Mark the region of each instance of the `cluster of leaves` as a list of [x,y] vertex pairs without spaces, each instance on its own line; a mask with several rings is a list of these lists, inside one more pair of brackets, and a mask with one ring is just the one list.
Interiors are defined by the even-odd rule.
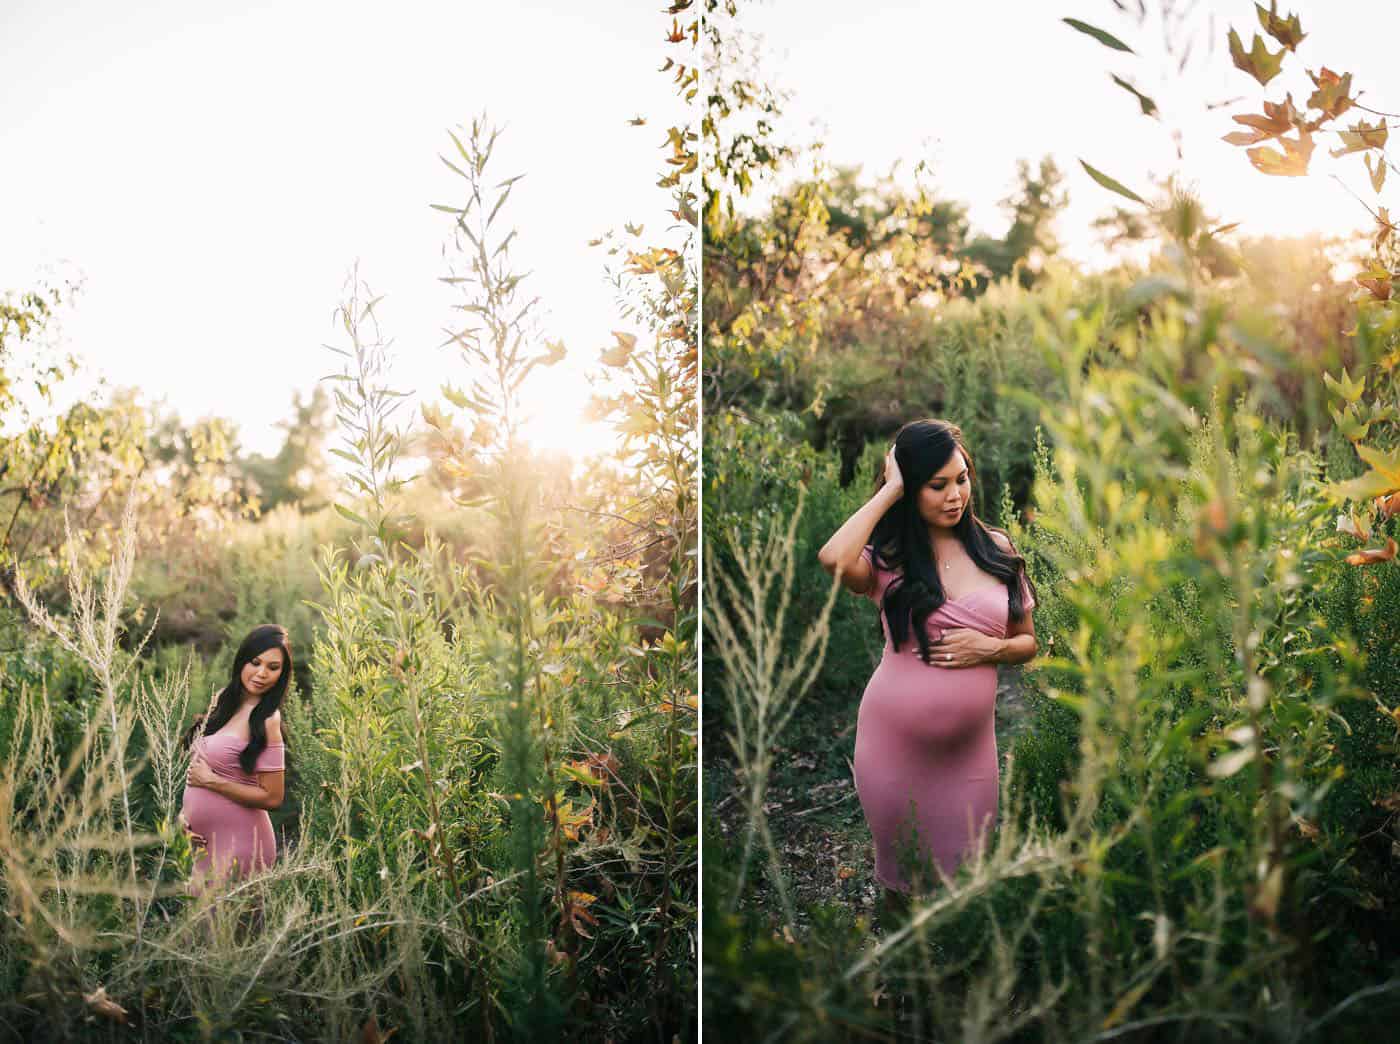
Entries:
[[[1339,430],[1353,445],[1366,470],[1362,476],[1337,486],[1333,493],[1350,501],[1373,502],[1376,515],[1383,521],[1400,512],[1400,386],[1395,377],[1400,358],[1396,308],[1390,297],[1395,260],[1394,228],[1384,207],[1370,211],[1377,222],[1370,263],[1356,281],[1362,292],[1358,307],[1358,340],[1378,349],[1368,353],[1370,365],[1354,379],[1343,369],[1340,381],[1327,376],[1327,386],[1337,406],[1330,408]],[[1263,102],[1263,115],[1237,115],[1234,120],[1250,129],[1225,136],[1226,142],[1246,147],[1251,163],[1265,175],[1305,176],[1314,149],[1312,136],[1354,108],[1377,116],[1374,124],[1362,118],[1346,130],[1337,131],[1342,144],[1330,152],[1335,158],[1361,152],[1373,191],[1381,193],[1389,166],[1386,115],[1361,104],[1350,73],[1339,74],[1324,65],[1318,73],[1307,72],[1315,88],[1302,108],[1295,106],[1290,92],[1282,102]],[[1274,54],[1256,32],[1249,53],[1233,28],[1228,35],[1233,64],[1265,87],[1281,72],[1285,56],[1295,54],[1306,35],[1297,14],[1279,15],[1274,1],[1268,10],[1255,4],[1262,30],[1281,46]],[[1393,540],[1381,548],[1358,552],[1349,560],[1358,565],[1394,560],[1396,549]],[[1370,524],[1352,514],[1339,518],[1339,527],[1364,540],[1370,540]],[[1282,154],[1259,143],[1278,142]]]
[[[1389,518],[1400,505],[1400,460],[1396,459],[1395,405],[1400,402],[1400,385],[1395,381],[1400,358],[1390,287],[1396,258],[1395,229],[1384,207],[1370,212],[1377,222],[1370,261],[1356,282],[1362,291],[1357,302],[1357,355],[1369,372],[1356,383],[1343,368],[1340,381],[1325,373],[1323,378],[1336,405],[1328,408],[1339,432],[1354,444],[1366,473],[1333,489],[1334,495],[1347,500],[1373,500],[1381,518]],[[1225,142],[1246,148],[1251,163],[1265,175],[1306,176],[1314,149],[1313,136],[1354,108],[1380,117],[1372,124],[1362,120],[1339,132],[1341,146],[1331,151],[1334,158],[1362,152],[1372,188],[1379,195],[1386,177],[1388,132],[1385,115],[1362,104],[1353,89],[1352,73],[1339,74],[1324,65],[1318,73],[1306,73],[1315,88],[1300,109],[1289,92],[1282,102],[1263,101],[1263,113],[1234,115],[1234,121],[1249,129],[1225,135]],[[1257,31],[1247,52],[1237,31],[1230,28],[1227,41],[1234,66],[1265,87],[1280,73],[1286,56],[1296,53],[1306,36],[1297,14],[1279,15],[1275,0],[1267,8],[1254,4],[1263,33],[1281,46],[1275,53]],[[1130,47],[1107,32],[1072,18],[1064,21],[1116,51],[1134,53]],[[1085,168],[1101,185],[1146,207],[1146,202],[1132,190],[1085,163]],[[1357,554],[1354,564],[1370,564],[1394,559],[1395,547],[1387,546]],[[1370,527],[1352,515],[1338,521],[1340,528],[1369,540]],[[1202,257],[1201,245],[1177,235],[1185,257]],[[1206,233],[1207,258],[1219,256],[1215,238],[1232,225]],[[1120,211],[1118,224],[1127,225],[1132,217]],[[1155,217],[1170,211],[1161,207],[1148,209]],[[1282,152],[1268,146],[1276,142]]]
[[954,297],[977,297],[997,281],[1010,278],[1027,287],[1039,281],[1057,248],[1050,224],[1066,201],[1057,167],[1047,158],[1036,169],[1023,162],[1018,172],[1019,190],[1003,202],[1012,222],[1003,238],[972,235],[962,204],[934,199],[922,184],[909,191],[891,177],[865,186],[853,170],[838,170],[799,180],[775,193],[765,215],[730,217],[721,228],[708,225],[705,246],[706,298],[706,403],[713,408],[748,401],[822,412],[826,404],[822,386],[811,381],[812,367],[822,358],[894,330],[904,318]]
[[[1261,172],[1272,176],[1306,176],[1315,147],[1313,136],[1355,107],[1365,109],[1352,94],[1352,74],[1338,74],[1324,65],[1317,73],[1307,72],[1315,88],[1301,109],[1294,104],[1291,92],[1279,103],[1264,101],[1262,114],[1241,114],[1231,118],[1248,129],[1224,136],[1225,142],[1246,148],[1250,162]],[[1281,71],[1285,55],[1295,53],[1306,35],[1296,14],[1280,17],[1274,0],[1267,11],[1256,3],[1257,18],[1266,35],[1282,46],[1277,52],[1271,52],[1266,41],[1256,32],[1246,53],[1239,35],[1232,27],[1227,36],[1233,65],[1256,80],[1260,86],[1267,86]],[[1338,131],[1342,145],[1330,153],[1336,157],[1363,151],[1374,190],[1380,192],[1386,173],[1385,147],[1388,133],[1383,117],[1373,125],[1362,119],[1347,130]],[[1378,150],[1379,157],[1373,169],[1371,150]],[[1278,143],[1278,150],[1260,143]]]
[[[1019,164],[1017,190],[1002,203],[1010,224],[1002,237],[973,234],[962,203],[938,198],[927,185],[927,166],[918,163],[910,180],[889,175],[868,183],[855,169],[830,167],[815,150],[802,150],[778,132],[786,96],[759,76],[757,40],[743,29],[737,3],[708,0],[705,28],[709,94],[702,126],[704,216],[705,346],[705,404],[710,411],[746,402],[823,413],[825,387],[809,375],[819,359],[891,330],[908,314],[953,297],[978,295],[1008,277],[1027,287],[1035,285],[1058,250],[1052,222],[1066,204],[1062,175],[1052,160]],[[743,203],[761,183],[771,191],[762,213],[746,213]]]
[[115,389],[102,405],[81,401],[53,416],[54,391],[73,373],[74,361],[59,359],[48,331],[62,298],[56,293],[24,295],[21,306],[4,306],[5,343],[0,353],[0,414],[7,422],[0,445],[0,577],[11,579],[22,571],[33,584],[48,585],[60,567],[66,517],[82,531],[93,535],[92,552],[110,551],[125,502],[134,496],[144,550],[208,540],[208,535],[283,503],[311,511],[324,504],[330,478],[322,448],[329,427],[324,394],[295,403],[284,446],[274,458],[241,455],[233,423],[217,416],[186,423],[173,412],[147,404],[134,389]]

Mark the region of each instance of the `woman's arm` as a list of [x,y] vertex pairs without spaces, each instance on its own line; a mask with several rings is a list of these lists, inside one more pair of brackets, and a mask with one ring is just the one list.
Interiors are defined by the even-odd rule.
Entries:
[[1019,664],[1027,662],[1035,656],[1038,650],[1038,642],[1033,632],[1010,634],[1007,638],[994,640],[997,644],[989,653],[985,662],[1007,664]]
[[[246,784],[226,779],[214,773],[200,754],[196,753],[187,777],[189,784],[208,789],[248,808],[269,810],[279,808],[284,799],[285,772],[281,770],[255,773],[257,784]],[[281,744],[280,713],[275,713],[266,721],[266,737],[269,745]]]
[[846,588],[858,594],[868,594],[874,584],[874,568],[861,555],[880,519],[903,495],[903,479],[891,449],[886,458],[884,483],[866,503],[860,508],[835,532],[818,553],[819,562],[827,572],[837,576]]
[[933,665],[950,668],[961,668],[989,664],[1017,664],[1027,662],[1037,654],[1038,643],[1033,632],[1019,629],[1029,624],[1029,618],[1004,638],[997,638],[971,628],[948,628],[943,630],[941,637],[930,642],[930,661]]
[[218,776],[206,767],[208,782],[202,782],[192,776],[190,782],[195,785],[204,787],[248,808],[269,810],[279,808],[284,798],[284,771],[256,773],[258,784],[244,784]]
[[[1039,650],[1031,611],[1027,610],[1020,621],[1009,623],[1006,638],[997,638],[969,628],[950,628],[945,630],[942,637],[931,644],[932,662],[936,665],[951,667],[967,667],[982,664],[1021,664],[1033,659]],[[1012,554],[1011,543],[1001,533],[992,532],[993,539],[1004,550]]]

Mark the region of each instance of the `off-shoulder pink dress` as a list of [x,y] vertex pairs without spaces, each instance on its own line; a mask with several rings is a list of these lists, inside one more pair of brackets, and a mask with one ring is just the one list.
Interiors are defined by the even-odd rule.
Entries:
[[[912,633],[901,651],[893,649],[888,622],[880,611],[885,643],[882,659],[864,691],[858,714],[854,766],[858,795],[875,842],[877,879],[887,888],[911,891],[910,870],[923,868],[922,877],[929,878],[929,859],[951,877],[995,821],[999,794],[999,768],[994,723],[998,671],[993,663],[952,669],[922,662]],[[970,628],[1001,639],[1008,633],[1009,590],[990,576],[988,584],[941,605],[927,620],[931,638],[947,628]],[[870,597],[879,605],[897,573],[877,567]],[[1036,603],[1023,579],[1022,596],[1027,613]],[[869,546],[862,556],[872,562]]]
[[[205,839],[206,845],[195,864],[192,884],[197,891],[208,879],[237,878],[272,864],[276,853],[275,836],[267,810],[249,808],[207,788],[187,786],[184,793],[182,811],[189,829]],[[223,732],[197,739],[195,748],[217,775],[235,782],[257,785],[257,778],[243,772],[238,759],[248,740]],[[284,744],[268,744],[254,764],[254,772],[271,772],[285,770]]]

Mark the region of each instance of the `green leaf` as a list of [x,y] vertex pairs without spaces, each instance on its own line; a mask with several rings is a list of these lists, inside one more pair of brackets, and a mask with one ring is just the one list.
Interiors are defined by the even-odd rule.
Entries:
[[1261,27],[1272,37],[1290,51],[1296,51],[1297,46],[1306,36],[1302,29],[1299,17],[1296,13],[1290,13],[1286,19],[1277,15],[1276,0],[1271,0],[1269,11],[1256,3],[1256,10]]
[[1308,106],[1321,110],[1327,117],[1335,118],[1346,112],[1353,104],[1350,92],[1352,78],[1350,73],[1340,76],[1324,65],[1318,74],[1308,73],[1317,88],[1308,99]]
[[439,155],[439,159],[452,171],[465,179],[470,180],[467,174],[445,157]]
[[1136,97],[1139,103],[1142,114],[1154,117],[1158,114],[1158,107],[1153,99],[1143,94],[1131,84],[1118,76],[1110,74],[1112,81]]
[[595,787],[604,785],[606,781],[587,772],[579,769],[568,763],[564,763],[560,767],[564,773],[576,781],[585,785]]
[[1329,406],[1329,410],[1339,431],[1348,439],[1354,442],[1366,438],[1370,428],[1370,422],[1362,422],[1353,412],[1353,408],[1349,406],[1343,412]]
[[1233,62],[1237,68],[1250,74],[1262,85],[1267,85],[1280,71],[1285,50],[1281,48],[1277,53],[1270,53],[1262,37],[1254,33],[1250,52],[1245,52],[1241,39],[1235,30],[1231,28],[1228,38],[1229,46]]
[[1116,180],[1093,167],[1081,158],[1080,162],[1086,171],[1098,184],[1107,189],[1145,206],[1147,205],[1144,199]]
[[1356,446],[1357,452],[1364,462],[1370,465],[1383,475],[1392,490],[1400,487],[1400,449],[1387,452],[1374,447],[1362,446]]
[[1366,378],[1362,374],[1358,380],[1351,379],[1345,367],[1342,372],[1342,377],[1340,381],[1334,378],[1330,374],[1324,373],[1323,378],[1326,387],[1349,403],[1357,403],[1365,392],[1366,384]]
[[333,505],[337,513],[348,520],[364,527],[369,528],[369,522],[359,515],[337,503]]
[[1066,17],[1062,19],[1064,23],[1080,32],[1092,37],[1105,46],[1115,50],[1131,54],[1135,53],[1130,47],[1117,38],[1103,30],[1089,24],[1076,19]]

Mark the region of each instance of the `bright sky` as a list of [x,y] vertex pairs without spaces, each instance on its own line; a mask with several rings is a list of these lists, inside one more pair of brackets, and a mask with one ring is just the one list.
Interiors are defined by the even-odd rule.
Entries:
[[543,298],[543,336],[564,339],[570,356],[553,370],[538,370],[525,391],[542,421],[527,430],[536,446],[587,452],[611,441],[605,429],[582,430],[578,419],[599,354],[620,324],[604,271],[606,254],[587,242],[628,221],[645,224],[647,243],[667,241],[669,194],[656,187],[666,130],[682,109],[660,67],[669,23],[658,5],[531,0],[500,3],[369,2],[157,0],[122,5],[98,0],[6,0],[0,19],[0,152],[4,159],[0,214],[0,288],[24,290],[46,276],[81,275],[84,291],[62,319],[66,345],[87,360],[83,381],[139,386],[152,400],[164,397],[188,420],[215,413],[236,421],[245,449],[275,452],[295,389],[308,389],[339,362],[320,345],[338,342],[331,320],[352,263],[385,301],[379,310],[384,334],[394,337],[396,386],[436,398],[442,381],[465,384],[461,358],[439,347],[454,293],[439,283],[451,219],[428,204],[459,202],[461,182],[437,158],[454,150],[446,132],[485,110],[506,128],[491,164],[498,179],[524,172],[504,213],[519,230],[512,252],[530,290]]
[[[931,3],[914,0],[759,0],[744,11],[744,24],[766,39],[768,79],[793,91],[788,129],[802,141],[824,140],[826,159],[834,165],[861,164],[869,175],[887,172],[895,160],[929,159],[936,187],[948,197],[966,202],[974,229],[1001,235],[1009,222],[997,204],[1014,190],[1016,160],[1052,154],[1066,177],[1071,202],[1058,227],[1068,254],[1092,262],[1098,255],[1089,222],[1123,200],[1095,184],[1078,164],[1080,157],[1151,199],[1153,177],[1179,171],[1198,186],[1207,207],[1223,222],[1240,221],[1239,235],[1287,235],[1370,227],[1371,220],[1359,202],[1327,175],[1335,171],[1372,206],[1377,205],[1359,155],[1334,160],[1324,152],[1338,144],[1335,135],[1319,135],[1309,178],[1266,177],[1253,169],[1243,150],[1220,141],[1222,135],[1238,129],[1231,114],[1261,111],[1260,98],[1279,102],[1289,90],[1300,107],[1314,88],[1302,68],[1348,71],[1370,107],[1400,112],[1400,69],[1393,61],[1393,43],[1400,30],[1400,7],[1350,0],[1281,0],[1278,13],[1298,12],[1307,37],[1266,90],[1232,65],[1225,39],[1229,27],[1237,28],[1247,49],[1259,25],[1251,0],[1199,2],[1194,25],[1203,27],[1184,76],[1164,57],[1160,20],[1139,24],[1105,0],[1011,0],[974,4]],[[1138,57],[1112,51],[1061,22],[1068,16],[1109,31],[1138,51]],[[1110,81],[1110,72],[1130,81],[1165,110],[1161,123],[1142,116],[1134,98]],[[1397,208],[1400,177],[1393,170],[1380,202]],[[1177,160],[1170,133],[1179,127],[1184,160]],[[1244,100],[1211,112],[1204,105],[1242,96]]]

